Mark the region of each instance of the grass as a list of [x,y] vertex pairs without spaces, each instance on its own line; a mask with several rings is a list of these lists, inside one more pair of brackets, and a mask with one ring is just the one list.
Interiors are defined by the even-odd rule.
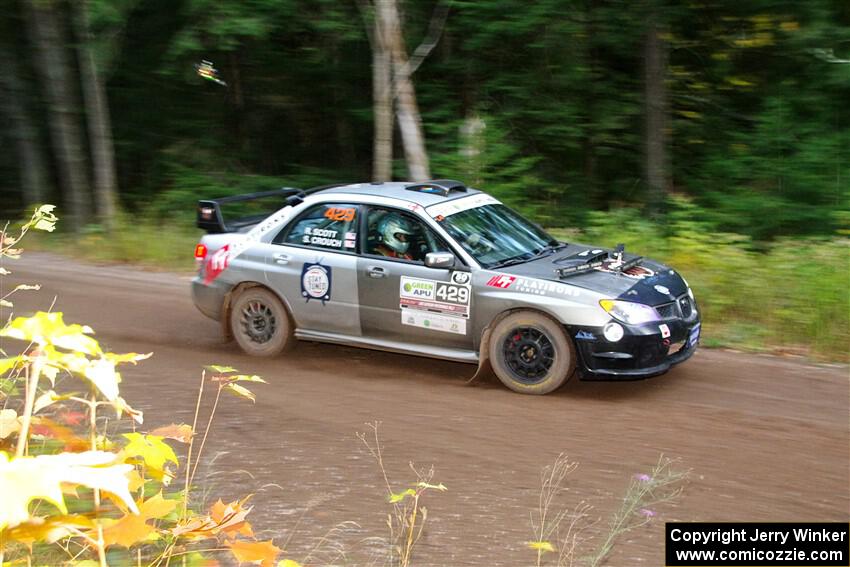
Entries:
[[560,239],[609,246],[625,242],[627,251],[637,252],[675,267],[688,281],[695,293],[703,318],[702,345],[730,347],[746,350],[799,355],[822,361],[848,362],[850,355],[847,346],[850,340],[850,239],[838,237],[831,239],[784,239],[760,246],[741,235],[712,232],[689,218],[674,218],[666,227],[651,223],[628,209],[593,217],[584,231],[557,230],[552,233]]
[[98,263],[141,265],[153,269],[185,271],[194,269],[194,249],[204,232],[195,228],[193,224],[177,225],[148,218],[137,219],[132,222],[124,215],[117,224],[117,229],[111,234],[107,234],[101,227],[94,225],[88,227],[79,235],[59,232],[52,234],[33,234],[27,246],[32,250],[47,251]]
[[[850,342],[850,239],[839,237],[831,239],[787,239],[761,246],[740,235],[714,232],[699,223],[700,211],[684,203],[681,209],[672,213],[665,225],[654,224],[632,209],[591,214],[589,223],[580,230],[556,229],[551,232],[560,239],[609,246],[622,242],[627,249],[670,264],[686,277],[694,290],[703,315],[703,346],[728,347],[751,351],[798,355],[821,361],[849,362],[850,356],[847,347]],[[165,222],[150,215],[137,219],[122,217],[114,234],[109,235],[94,225],[78,236],[66,234],[35,234],[28,247],[102,263],[130,263],[153,269],[193,270],[193,248],[203,233],[187,222]]]

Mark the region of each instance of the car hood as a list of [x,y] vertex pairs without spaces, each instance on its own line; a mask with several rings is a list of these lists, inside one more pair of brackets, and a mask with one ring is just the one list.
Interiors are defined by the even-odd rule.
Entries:
[[[681,276],[669,267],[653,260],[642,258],[636,266],[625,273],[607,269],[608,262],[603,263],[602,267],[585,272],[559,277],[556,270],[584,263],[588,258],[603,252],[611,252],[611,249],[569,243],[567,247],[543,258],[504,268],[498,271],[516,276],[554,281],[587,289],[615,298],[642,303],[653,306],[673,301],[679,296],[687,292],[687,284]],[[626,253],[622,256],[625,262],[640,257],[636,254]]]

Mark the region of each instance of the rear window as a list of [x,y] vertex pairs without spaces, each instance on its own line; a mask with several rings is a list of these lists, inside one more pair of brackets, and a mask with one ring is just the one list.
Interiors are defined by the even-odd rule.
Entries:
[[335,203],[325,203],[311,208],[297,219],[291,226],[286,228],[275,238],[274,243],[298,245],[327,250],[334,250],[344,252],[357,252],[357,229],[359,213],[358,205]]

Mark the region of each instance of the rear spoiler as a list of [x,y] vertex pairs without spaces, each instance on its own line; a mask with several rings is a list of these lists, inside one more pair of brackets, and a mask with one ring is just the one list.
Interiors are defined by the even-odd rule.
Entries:
[[299,204],[306,193],[300,189],[287,187],[272,191],[258,192],[248,194],[198,201],[197,212],[197,226],[211,234],[232,232],[236,232],[242,228],[258,223],[274,211],[263,211],[238,217],[226,222],[222,210],[223,205],[253,201],[264,199],[271,202],[278,201],[276,210],[284,206]]
[[[301,203],[306,195],[323,190],[346,185],[341,183],[318,186],[304,190],[296,188],[286,187],[277,190],[253,193],[198,201],[197,214],[197,226],[211,234],[235,232],[258,223],[274,212],[285,206],[295,206]],[[248,214],[226,221],[222,212],[222,206],[261,200],[263,199],[275,203],[271,210],[262,210],[252,211]],[[244,213],[251,207],[241,207]],[[240,208],[237,204],[236,209]]]

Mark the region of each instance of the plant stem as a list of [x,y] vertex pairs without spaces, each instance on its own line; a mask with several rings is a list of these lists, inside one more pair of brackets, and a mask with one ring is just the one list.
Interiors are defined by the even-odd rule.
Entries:
[[203,394],[205,379],[205,370],[203,370],[197,398],[195,412],[192,427],[192,433],[190,438],[187,457],[185,485],[184,491],[183,508],[181,516],[181,521],[185,516],[188,509],[188,504],[190,480],[190,470],[193,447],[200,406]]
[[[96,545],[98,553],[98,557],[101,567],[108,567],[106,561],[104,537],[103,536],[103,527],[99,518],[101,502],[100,490],[96,488],[93,490],[95,519],[97,528],[97,540]],[[97,451],[97,431],[96,427],[97,407],[97,401],[95,393],[93,389],[89,401],[89,410],[90,418],[89,422],[91,451]]]
[[39,355],[26,370],[26,376],[25,407],[18,439],[16,450],[16,457],[22,457],[26,452],[35,397],[43,363],[42,355]]
[[196,455],[195,464],[192,470],[190,478],[190,485],[193,481],[200,461],[200,457],[203,451],[217,408],[221,393],[224,387],[221,382],[216,393],[216,396],[212,410],[211,410],[207,425],[204,432],[200,446]]
[[414,497],[413,507],[411,514],[410,525],[408,529],[408,535],[406,547],[402,560],[402,566],[407,567],[409,564],[413,543],[413,537],[415,530],[416,519],[418,508],[419,492]]

